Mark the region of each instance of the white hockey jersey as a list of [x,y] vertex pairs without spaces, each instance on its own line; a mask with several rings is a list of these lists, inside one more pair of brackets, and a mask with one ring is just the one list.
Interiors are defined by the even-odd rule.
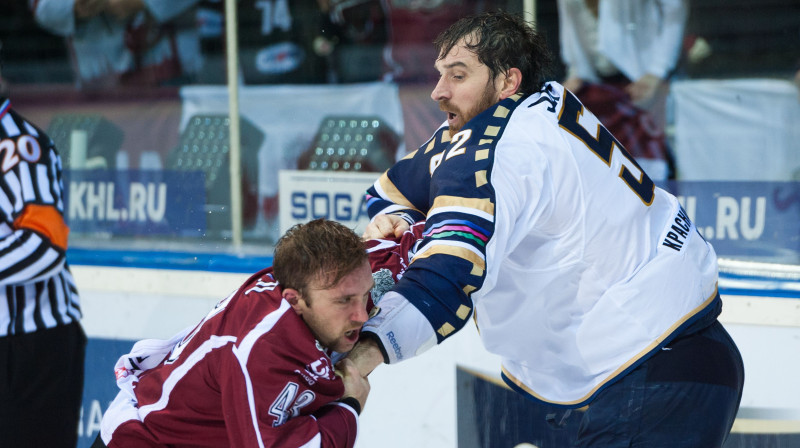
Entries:
[[486,349],[503,357],[503,378],[513,389],[535,399],[576,408],[587,403],[606,385],[620,377],[701,317],[715,317],[720,305],[716,290],[717,264],[713,248],[703,239],[674,196],[657,187],[597,119],[558,83],[550,83],[533,95],[515,95],[482,112],[451,138],[446,125],[437,131],[431,140],[387,171],[368,191],[369,214],[399,213],[411,220],[427,220],[424,237],[410,266],[395,288],[428,319],[440,342],[460,329],[473,314]]

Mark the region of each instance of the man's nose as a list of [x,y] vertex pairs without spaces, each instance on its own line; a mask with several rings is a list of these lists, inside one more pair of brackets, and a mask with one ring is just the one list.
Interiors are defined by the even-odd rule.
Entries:
[[368,319],[368,315],[365,304],[361,304],[357,305],[355,309],[351,315],[351,319],[356,322],[366,322]]
[[442,76],[437,83],[431,94],[431,98],[435,101],[438,102],[445,99],[449,99],[450,95],[449,89],[446,82]]

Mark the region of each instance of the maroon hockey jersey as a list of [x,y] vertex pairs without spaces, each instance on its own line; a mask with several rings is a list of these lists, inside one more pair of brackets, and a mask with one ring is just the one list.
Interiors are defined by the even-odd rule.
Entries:
[[367,250],[375,283],[368,305],[368,311],[375,304],[379,304],[381,297],[392,288],[397,281],[401,278],[407,269],[416,247],[418,241],[422,238],[425,222],[423,221],[412,225],[400,239],[375,239],[367,242]]
[[[305,323],[282,298],[280,289],[269,268],[254,275],[235,293],[218,303],[200,324],[173,345],[163,341],[139,341],[131,353],[120,359],[116,371],[121,391],[104,416],[101,426],[101,436],[108,447],[148,446],[199,447],[352,447],[355,442],[358,418],[356,412],[346,404],[336,402],[344,392],[343,382],[335,374],[330,357],[318,343]],[[169,345],[173,347],[157,366],[146,370],[146,363]]]
[[[280,286],[272,276],[272,269],[268,268],[251,277],[237,291],[218,303],[196,327],[186,330],[170,340],[143,340],[134,345],[132,352],[120,358],[115,370],[121,391],[104,416],[101,426],[101,438],[108,447],[252,447],[353,447],[357,433],[358,415],[349,405],[337,401],[345,391],[341,379],[335,375],[331,356],[317,342],[304,322],[281,296]],[[393,286],[406,270],[416,241],[420,238],[425,223],[414,225],[400,240],[374,240],[367,243],[375,284],[369,306]]]

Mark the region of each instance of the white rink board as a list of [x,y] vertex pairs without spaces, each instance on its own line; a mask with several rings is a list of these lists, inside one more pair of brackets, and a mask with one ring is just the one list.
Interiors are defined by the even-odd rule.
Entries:
[[[499,358],[484,351],[474,326],[468,324],[462,331],[420,356],[393,366],[381,366],[369,377],[372,389],[360,422],[360,432],[356,446],[360,448],[380,447],[385,448],[456,448],[456,364],[499,378]],[[247,274],[229,274],[210,272],[78,266],[71,266],[82,296],[85,318],[83,323],[89,337],[134,340],[145,338],[164,338],[200,320],[217,301],[223,298],[247,278]],[[742,405],[752,414],[777,410],[779,415],[800,416],[800,389],[796,375],[800,368],[800,325],[792,325],[800,316],[800,299],[790,299],[729,296],[723,295],[724,311],[721,319],[739,346],[745,361],[746,381]],[[770,323],[776,306],[783,317],[778,326]],[[766,312],[761,311],[759,303],[764,303]]]

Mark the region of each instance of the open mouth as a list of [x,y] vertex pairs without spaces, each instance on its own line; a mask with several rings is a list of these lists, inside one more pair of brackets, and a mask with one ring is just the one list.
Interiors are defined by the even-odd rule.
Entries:
[[355,329],[353,330],[347,331],[345,334],[345,338],[350,342],[357,342],[359,338],[360,331],[359,329]]

